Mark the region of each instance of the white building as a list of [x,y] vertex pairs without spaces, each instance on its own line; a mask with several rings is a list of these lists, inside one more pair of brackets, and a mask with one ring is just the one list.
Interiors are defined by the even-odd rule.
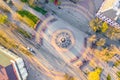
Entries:
[[[5,69],[5,70],[4,73],[5,71],[7,78],[6,76],[5,80],[27,80],[28,73],[25,67],[25,65],[23,59],[17,56],[8,50],[3,47],[0,46],[0,66],[1,66],[0,70]],[[1,73],[0,75],[1,77]]]
[[99,10],[97,14],[96,15],[96,16],[106,22],[112,26],[117,27],[115,28],[120,28],[120,0],[104,0],[104,1]]

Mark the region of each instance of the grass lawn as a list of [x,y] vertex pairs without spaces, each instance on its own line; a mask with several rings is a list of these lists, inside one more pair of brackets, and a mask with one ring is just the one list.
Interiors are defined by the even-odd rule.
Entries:
[[27,32],[23,29],[21,28],[17,28],[17,31],[21,34],[26,38],[31,38],[31,34]]
[[28,11],[24,10],[20,10],[19,12],[18,10],[18,14],[22,17],[21,20],[22,20],[31,27],[34,28],[34,26],[38,21],[40,19]]
[[23,2],[28,2],[28,0],[20,0]]
[[37,11],[43,14],[44,15],[48,12],[44,10],[44,9],[37,6],[32,6],[30,7]]

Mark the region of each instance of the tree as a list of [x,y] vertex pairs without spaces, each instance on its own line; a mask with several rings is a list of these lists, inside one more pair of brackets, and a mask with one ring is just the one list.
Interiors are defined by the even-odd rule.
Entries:
[[0,30],[0,45],[5,46],[7,49],[16,48],[16,42],[7,35],[4,31]]
[[107,80],[111,80],[111,77],[108,73]]
[[28,2],[28,0],[20,0],[23,2]]
[[100,26],[101,28],[101,23],[103,22],[99,21],[101,20],[97,18],[92,20],[91,20],[89,24],[91,29],[95,32],[99,31]]
[[106,32],[108,28],[108,24],[105,22],[104,22],[97,18],[96,18],[92,20],[91,20],[89,24],[90,24],[91,29],[95,32],[102,32],[102,33]]
[[118,71],[117,74],[118,78],[120,78],[120,71]]
[[35,0],[29,0],[29,5],[33,5],[34,1]]
[[118,29],[114,27],[112,27],[110,26],[107,31],[106,34],[107,37],[113,40],[117,40],[120,39],[120,35],[119,37],[120,33],[120,29]]
[[111,46],[103,48],[99,50],[98,49],[94,49],[92,53],[98,58],[104,61],[109,61],[115,54],[119,54],[120,52],[120,51],[115,45],[111,45]]
[[88,80],[100,80],[100,75],[102,71],[102,69],[98,68],[96,69],[95,70],[95,71],[90,72],[88,75]]
[[120,60],[117,60],[114,64],[115,67],[118,67],[120,64]]
[[4,24],[7,20],[7,16],[2,14],[0,14],[0,24]]
[[106,41],[106,40],[102,38],[100,39],[96,42],[97,47],[98,46],[104,46],[104,45]]
[[93,35],[88,38],[88,42],[91,43],[96,41],[96,35]]
[[120,52],[119,48],[114,45],[111,45],[109,48],[110,53],[113,54],[120,53]]
[[107,31],[108,27],[108,24],[105,22],[104,21],[101,28],[101,32],[103,32],[103,33]]
[[65,73],[64,78],[63,80],[76,80],[78,79],[74,77],[69,75],[70,74],[66,74]]

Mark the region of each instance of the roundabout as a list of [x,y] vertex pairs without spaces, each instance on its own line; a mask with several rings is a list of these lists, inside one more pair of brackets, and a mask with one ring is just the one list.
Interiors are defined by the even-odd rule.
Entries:
[[51,23],[47,22],[49,23],[49,26],[46,22],[47,26],[46,24],[46,30],[44,32],[42,37],[43,41],[42,44],[43,42],[42,48],[43,46],[45,50],[47,50],[54,55],[56,55],[56,57],[58,56],[65,59],[63,60],[67,60],[67,62],[69,62],[73,59],[77,57],[81,57],[85,48],[84,44],[84,40],[88,35],[81,31],[77,29],[73,26],[69,24],[63,20],[57,17],[56,16],[57,20]]
[[54,33],[51,40],[51,43],[54,47],[55,48],[60,51],[65,51],[69,50],[73,45],[74,47],[75,40],[73,35],[71,31],[62,29],[63,30],[59,30],[55,32]]

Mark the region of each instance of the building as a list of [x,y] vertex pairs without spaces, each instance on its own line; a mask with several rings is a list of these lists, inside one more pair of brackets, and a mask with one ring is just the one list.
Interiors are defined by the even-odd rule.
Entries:
[[110,0],[112,1],[108,0],[104,0],[104,1],[96,15],[98,18],[108,23],[108,24],[112,26],[120,29],[120,0]]
[[3,47],[0,46],[0,80],[27,80],[27,78],[28,74],[26,69],[25,66],[23,59],[17,56]]

